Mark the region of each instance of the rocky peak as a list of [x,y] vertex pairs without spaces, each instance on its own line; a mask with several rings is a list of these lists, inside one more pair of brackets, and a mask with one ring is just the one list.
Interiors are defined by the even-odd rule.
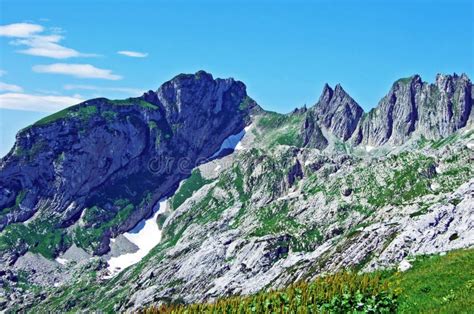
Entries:
[[[14,149],[2,161],[0,176],[0,209],[8,209],[0,213],[0,231],[15,222],[23,222],[35,215],[35,223],[41,224],[44,234],[51,232],[59,233],[61,238],[82,248],[100,255],[108,250],[109,238],[129,230],[138,222],[149,215],[158,200],[173,191],[199,161],[205,160],[215,153],[226,138],[241,131],[250,121],[250,112],[259,106],[246,93],[245,84],[231,79],[215,79],[208,73],[201,71],[194,74],[182,74],[163,84],[156,92],[150,91],[137,98],[122,100],[94,99],[66,109],[41,120],[18,134]],[[11,261],[34,245],[26,240],[19,240],[18,252],[6,258]],[[66,228],[80,222],[82,232],[80,240]],[[51,246],[51,255],[67,248]],[[176,163],[186,160],[186,165]]]
[[434,84],[424,83],[419,75],[414,75],[410,77],[397,80],[387,95],[380,101],[378,105],[362,122],[357,133],[356,143],[362,142],[372,146],[377,146],[385,144],[400,145],[413,136],[422,136],[429,139],[436,139],[447,136],[466,125],[472,112],[472,84],[466,75],[446,75],[438,74]]
[[339,95],[343,97],[345,96],[349,96],[347,94],[340,83],[336,84],[336,85],[334,90],[337,97],[338,95],[339,97]]
[[181,74],[166,82],[155,92],[149,92],[143,95],[144,99],[163,106],[167,114],[167,117],[174,121],[177,119],[186,120],[190,115],[197,114],[204,114],[209,116],[232,108],[222,108],[231,102],[225,100],[238,99],[242,99],[246,97],[246,86],[241,82],[231,78],[225,79],[214,79],[212,75],[204,71],[200,71],[194,74]]
[[403,78],[401,78],[394,82],[391,91],[396,90],[398,86],[398,88],[402,88],[405,86],[413,86],[419,84],[423,84],[423,82],[421,78],[418,74],[416,74],[409,77]]
[[336,85],[334,90],[326,83],[317,104],[313,108],[315,115],[314,115],[320,125],[328,130],[336,136],[346,141],[352,134],[356,128],[359,120],[363,114],[363,110],[345,91],[340,84]]
[[468,77],[465,73],[461,74],[460,76],[455,73],[453,75],[449,75],[438,73],[436,76],[435,84],[438,88],[438,89],[449,93],[450,92],[454,92],[456,85],[463,85],[467,83],[470,83],[470,79]]
[[319,99],[318,103],[328,103],[330,102],[333,95],[334,91],[327,83],[325,83],[322,93]]

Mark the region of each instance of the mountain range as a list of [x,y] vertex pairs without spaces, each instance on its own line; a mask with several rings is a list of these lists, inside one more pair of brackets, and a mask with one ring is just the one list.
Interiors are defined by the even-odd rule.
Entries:
[[[434,83],[424,82],[419,75],[397,80],[375,108],[367,112],[339,85],[326,85],[314,106],[299,108],[286,115],[264,110],[248,95],[244,83],[231,79],[214,79],[211,74],[200,71],[194,74],[180,74],[153,91],[126,100],[92,99],[53,114],[18,132],[14,147],[0,162],[0,279],[9,292],[0,303],[6,309],[54,311],[92,310],[127,311],[165,302],[201,302],[238,294],[252,294],[265,289],[285,287],[293,283],[351,267],[363,272],[406,264],[411,256],[444,252],[474,246],[474,162],[474,135],[473,84],[467,76],[438,74]],[[148,222],[157,227],[148,235],[143,233]],[[146,237],[154,238],[157,242],[147,246]]]

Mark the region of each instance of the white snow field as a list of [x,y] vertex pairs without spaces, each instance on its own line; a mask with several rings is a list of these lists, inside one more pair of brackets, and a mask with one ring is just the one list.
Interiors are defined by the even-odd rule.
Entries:
[[157,216],[166,210],[166,204],[167,200],[163,199],[159,204],[159,208],[152,217],[141,222],[135,228],[128,232],[123,234],[127,239],[136,245],[140,249],[133,253],[128,253],[115,257],[110,258],[108,261],[109,278],[113,276],[122,270],[140,261],[145,256],[160,242],[162,233],[157,223]]
[[246,132],[249,128],[249,126],[248,126],[238,133],[230,136],[223,141],[219,150],[210,157],[213,158],[219,155],[223,150],[228,149],[233,149],[235,150],[242,149],[242,147],[240,143]]
[[67,259],[59,257],[58,256],[55,260],[62,265],[67,265],[65,264],[69,261]]

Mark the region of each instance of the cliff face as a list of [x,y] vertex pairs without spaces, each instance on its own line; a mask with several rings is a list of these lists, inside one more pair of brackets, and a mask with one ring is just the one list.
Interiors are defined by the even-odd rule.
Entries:
[[381,146],[385,144],[395,146],[403,144],[413,138],[438,139],[449,135],[473,121],[472,98],[472,83],[466,75],[445,75],[439,74],[433,84],[423,82],[420,76],[416,75],[395,82],[389,92],[374,109],[367,113],[349,96],[339,84],[333,89],[326,84],[318,101],[313,107],[308,110],[307,118],[314,121],[307,121],[302,129],[303,137],[310,147],[326,148],[325,141],[318,133],[317,137],[319,145],[314,145],[314,139],[310,141],[308,135],[312,134],[316,124],[323,129],[343,142],[349,142],[354,145]]
[[326,84],[318,102],[312,109],[314,110],[314,115],[319,125],[329,130],[332,134],[345,141],[350,138],[356,128],[363,113],[363,109],[344,91],[341,85],[337,84],[334,90]]
[[380,102],[377,107],[364,116],[353,138],[356,144],[364,144],[374,146],[379,146],[384,144],[401,145],[413,136],[435,139],[449,135],[467,125],[472,109],[472,84],[466,75],[438,75],[434,84],[424,82],[416,75],[410,78],[398,80],[393,85],[390,91]]
[[[33,218],[49,232],[53,229],[65,230],[61,234],[62,240],[52,253],[73,242],[98,254],[108,251],[108,238],[131,228],[139,221],[148,216],[157,200],[173,191],[182,179],[189,175],[193,167],[210,157],[218,149],[225,138],[242,130],[249,121],[249,112],[256,108],[256,104],[247,96],[244,84],[232,79],[213,79],[209,73],[199,72],[194,75],[179,75],[159,88],[156,92],[151,91],[138,98],[116,101],[101,98],[87,101],[50,116],[19,132],[14,149],[1,161],[0,184],[0,231],[14,223]],[[28,239],[20,239],[17,246],[7,251],[15,251],[7,257],[12,261],[25,250],[39,245]],[[81,233],[73,234],[65,229],[74,225],[85,215],[87,219],[81,219]]]

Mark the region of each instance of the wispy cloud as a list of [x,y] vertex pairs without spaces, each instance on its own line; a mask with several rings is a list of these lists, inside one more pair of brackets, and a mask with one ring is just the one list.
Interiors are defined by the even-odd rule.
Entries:
[[35,88],[35,92],[46,95],[59,95],[62,93],[58,93],[60,92],[54,90],[46,89],[37,88],[36,90]]
[[9,84],[2,82],[0,82],[0,92],[20,92],[24,89],[23,88],[17,85]]
[[89,64],[74,64],[54,63],[56,64],[44,65],[39,65],[33,66],[33,71],[39,73],[48,73],[68,75],[80,78],[90,78],[112,80],[119,80],[123,78],[119,75],[113,74],[111,70],[105,69],[101,69]]
[[121,87],[104,87],[88,85],[74,85],[70,84],[72,85],[64,85],[64,89],[67,90],[85,90],[101,92],[115,92],[122,93],[139,96],[143,93],[143,90],[133,88]]
[[85,56],[89,56],[91,55],[81,53],[74,49],[62,46],[63,45],[57,44],[64,38],[59,35],[50,35],[46,36],[33,36],[28,38],[20,39],[11,42],[12,45],[25,46],[29,48],[17,51],[24,54],[36,56],[47,57],[58,59],[65,59],[73,57]]
[[76,97],[62,96],[34,95],[30,94],[18,93],[6,93],[4,94],[0,94],[0,108],[20,110],[28,111],[47,112],[55,112],[62,109],[72,105],[77,104],[84,100]]
[[16,38],[9,43],[12,45],[19,46],[23,46],[27,47],[18,51],[20,53],[37,56],[54,58],[57,59],[64,59],[74,57],[85,57],[98,56],[95,54],[90,54],[82,53],[74,49],[63,46],[59,43],[65,38],[59,33],[63,33],[62,29],[56,27],[47,29],[49,30],[46,34],[43,26],[37,24],[23,23],[16,23],[7,25],[0,26],[0,36]]
[[143,58],[148,56],[148,53],[139,52],[133,51],[122,50],[117,52],[118,54],[128,56],[128,57]]
[[15,23],[13,24],[5,25],[1,25],[0,28],[0,36],[11,37],[16,37],[23,38],[30,37],[37,33],[44,31],[44,27],[40,25],[27,23]]
[[7,71],[0,69],[0,77],[1,77],[7,74]]

